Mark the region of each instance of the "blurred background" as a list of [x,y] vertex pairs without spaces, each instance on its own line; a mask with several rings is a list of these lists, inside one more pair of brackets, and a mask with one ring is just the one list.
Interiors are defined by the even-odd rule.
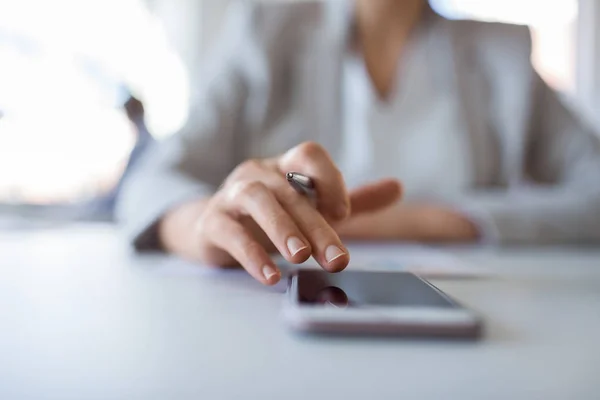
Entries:
[[[114,195],[129,159],[154,140],[160,140],[177,131],[187,118],[189,89],[198,83],[191,81],[189,72],[201,70],[204,54],[219,33],[224,13],[231,0],[0,0],[0,228],[25,226],[33,220],[51,223],[78,220],[111,221]],[[546,81],[557,89],[591,121],[600,123],[600,0],[431,0],[432,7],[449,18],[468,18],[530,25],[533,31],[534,45],[533,62]]]

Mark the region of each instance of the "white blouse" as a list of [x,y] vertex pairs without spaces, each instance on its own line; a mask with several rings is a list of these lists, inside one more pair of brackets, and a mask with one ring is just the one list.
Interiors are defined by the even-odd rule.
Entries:
[[344,141],[339,164],[350,188],[379,178],[393,177],[403,181],[407,201],[418,199],[445,198],[464,191],[473,182],[472,169],[465,122],[463,118],[457,87],[453,74],[452,60],[448,43],[436,43],[424,28],[415,33],[399,64],[394,86],[388,101],[381,100],[371,82],[363,57],[355,51],[349,51],[344,67],[343,95]]

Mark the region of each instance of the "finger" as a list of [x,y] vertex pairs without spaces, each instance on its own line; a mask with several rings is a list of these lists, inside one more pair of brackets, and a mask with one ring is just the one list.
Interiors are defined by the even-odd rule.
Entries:
[[387,179],[375,183],[364,186],[354,190],[350,194],[352,215],[354,216],[358,214],[377,211],[393,204],[401,198],[402,194],[402,184],[396,180],[391,179]]
[[345,269],[349,262],[349,254],[347,249],[343,245],[339,237],[335,231],[328,223],[318,210],[311,206],[310,202],[298,196],[298,200],[293,202],[282,202],[283,207],[296,222],[300,229],[308,240],[312,249],[312,254],[316,261],[328,272],[339,272]]
[[210,225],[206,230],[209,234],[209,240],[217,247],[225,251],[238,261],[243,268],[252,276],[257,280],[266,285],[275,285],[281,278],[281,273],[275,265],[265,250],[250,234],[244,227],[228,215],[223,213],[219,213],[212,218]]
[[294,221],[281,205],[275,196],[267,186],[261,182],[255,181],[239,182],[230,187],[229,201],[234,202],[247,215],[251,217],[266,234],[271,242],[275,245],[281,254],[289,261],[297,264],[305,262],[311,256],[311,249],[308,241]]
[[289,151],[278,160],[278,166],[282,173],[293,172],[297,172],[312,178],[314,183],[317,194],[317,204],[320,211],[335,220],[340,220],[346,218],[349,213],[350,205],[348,193],[341,173],[338,169],[325,149],[317,143],[309,142],[300,145]]

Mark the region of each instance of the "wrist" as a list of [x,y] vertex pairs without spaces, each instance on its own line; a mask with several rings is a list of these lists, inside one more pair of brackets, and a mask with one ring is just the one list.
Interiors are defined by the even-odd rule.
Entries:
[[180,254],[184,254],[189,253],[190,249],[194,247],[194,241],[196,225],[206,207],[208,199],[201,199],[183,203],[165,213],[158,223],[157,230],[160,247],[168,252]]

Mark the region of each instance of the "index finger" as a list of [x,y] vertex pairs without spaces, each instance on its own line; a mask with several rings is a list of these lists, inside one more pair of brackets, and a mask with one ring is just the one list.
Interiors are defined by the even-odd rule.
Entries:
[[317,194],[317,206],[322,213],[335,220],[340,220],[344,219],[348,216],[350,209],[350,201],[347,189],[341,173],[325,149],[319,144],[312,142],[307,142],[296,147],[285,154],[279,159],[278,164],[279,169],[284,173],[292,171],[297,172],[312,178]]

